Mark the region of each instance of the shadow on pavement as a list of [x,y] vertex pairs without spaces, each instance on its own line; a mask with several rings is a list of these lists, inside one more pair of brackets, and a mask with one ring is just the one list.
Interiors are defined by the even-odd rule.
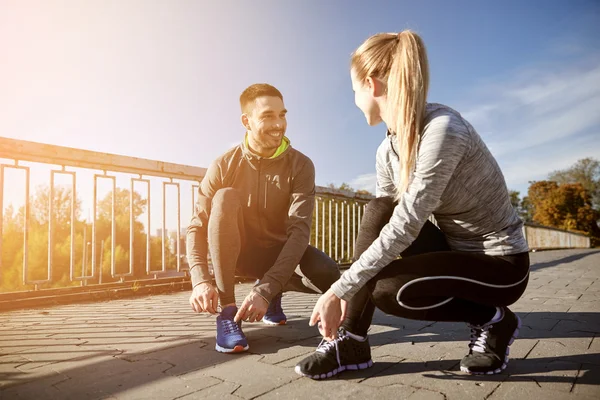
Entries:
[[576,261],[595,254],[600,253],[600,250],[592,250],[587,252],[574,254],[561,258],[554,260],[544,262],[532,263],[529,270],[534,271],[545,268],[554,267],[563,264],[567,264],[571,262]]

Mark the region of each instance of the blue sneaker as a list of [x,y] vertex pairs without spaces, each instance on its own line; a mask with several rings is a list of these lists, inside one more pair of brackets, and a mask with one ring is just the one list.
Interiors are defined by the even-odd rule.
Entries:
[[263,322],[270,325],[285,325],[287,321],[286,315],[283,312],[281,304],[282,298],[282,294],[280,293],[274,297],[269,305],[266,313],[263,318]]
[[241,320],[238,324],[234,320],[235,315],[237,312],[237,306],[228,306],[223,309],[217,319],[216,351],[226,353],[234,353],[246,351],[249,347],[247,339],[241,329]]

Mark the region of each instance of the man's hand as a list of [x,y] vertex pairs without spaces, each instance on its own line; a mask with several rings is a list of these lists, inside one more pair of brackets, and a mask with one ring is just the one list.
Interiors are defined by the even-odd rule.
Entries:
[[268,306],[268,302],[261,296],[254,292],[251,292],[244,300],[242,304],[234,318],[235,323],[241,320],[249,322],[256,322],[261,321],[265,314],[267,310]]
[[218,303],[218,293],[214,286],[207,282],[204,282],[194,287],[193,291],[190,297],[189,302],[191,306],[194,311],[199,313],[203,312],[207,312],[212,314],[216,314]]

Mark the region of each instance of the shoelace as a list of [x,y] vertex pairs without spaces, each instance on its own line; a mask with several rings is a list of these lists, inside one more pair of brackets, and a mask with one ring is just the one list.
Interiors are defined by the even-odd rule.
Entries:
[[224,333],[227,334],[234,333],[238,333],[240,329],[239,330],[239,326],[235,321],[227,319],[223,319],[222,321],[224,326]]
[[330,349],[335,348],[337,362],[340,367],[341,365],[339,348],[338,346],[340,342],[345,340],[350,337],[344,333],[346,332],[340,332],[338,338],[331,341],[326,341],[324,338],[319,345],[316,351],[324,354],[328,352]]
[[487,344],[487,340],[489,335],[489,331],[493,326],[492,324],[481,326],[473,325],[469,324],[469,327],[471,330],[469,347],[474,351],[482,353],[486,351]]

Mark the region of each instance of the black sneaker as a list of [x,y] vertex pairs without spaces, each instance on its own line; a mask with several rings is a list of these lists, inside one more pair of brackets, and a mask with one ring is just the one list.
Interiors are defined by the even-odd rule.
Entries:
[[345,370],[359,370],[371,367],[373,364],[371,357],[370,346],[367,337],[362,341],[357,340],[348,335],[344,328],[339,328],[338,333],[338,338],[329,342],[323,339],[314,353],[309,356],[298,363],[295,368],[295,372],[300,375],[314,379],[322,379],[329,378]]
[[493,321],[481,326],[468,324],[471,329],[471,341],[469,345],[470,351],[461,361],[460,366],[461,371],[472,374],[494,374],[499,373],[506,368],[509,358],[509,347],[517,337],[521,326],[521,319],[506,307],[502,307],[502,315],[498,321]]

